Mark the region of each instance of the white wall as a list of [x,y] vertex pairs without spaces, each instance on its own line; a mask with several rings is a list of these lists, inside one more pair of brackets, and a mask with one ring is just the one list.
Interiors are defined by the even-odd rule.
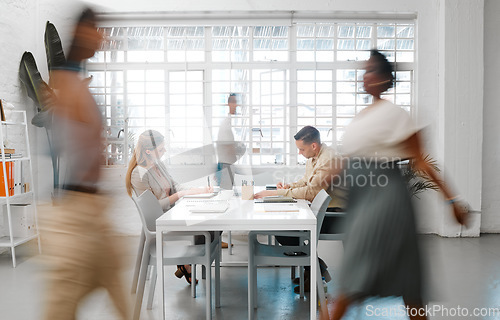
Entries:
[[500,67],[500,39],[498,33],[500,29],[500,1],[494,0],[485,0],[484,17],[485,22],[484,31],[484,101],[483,130],[484,134],[483,149],[483,162],[476,165],[482,165],[483,169],[483,180],[482,189],[483,193],[482,202],[482,217],[481,232],[492,232],[496,233],[500,231],[500,131],[500,107],[498,98],[498,94]]
[[[482,156],[483,43],[482,30],[484,16],[489,24],[494,22],[494,14],[487,12],[483,16],[483,0],[466,1],[434,0],[413,1],[409,0],[345,0],[323,1],[319,0],[299,1],[280,0],[268,1],[255,0],[209,1],[200,0],[168,1],[92,0],[103,12],[210,11],[263,11],[272,10],[331,11],[347,13],[351,12],[416,13],[418,18],[417,39],[417,50],[418,76],[416,80],[418,113],[416,117],[419,124],[428,126],[426,133],[426,146],[441,164],[446,163],[446,178],[453,180],[456,190],[471,202],[475,210],[488,209],[489,221],[494,221],[499,203],[491,196],[481,203],[482,184],[492,189],[493,180],[483,181],[481,168]],[[14,10],[15,14],[8,15],[12,21],[4,26],[2,21],[0,25],[9,31],[1,33],[3,37],[23,35],[21,44],[16,44],[17,56],[12,50],[0,49],[1,61],[17,61],[13,64],[6,64],[1,68],[8,68],[1,79],[0,93],[15,102],[20,101],[25,94],[20,92],[17,76],[17,62],[24,50],[32,50],[43,76],[47,80],[45,55],[43,48],[43,34],[46,20],[53,22],[60,32],[64,44],[77,9],[72,1],[56,0],[2,1],[0,8],[3,12]],[[450,223],[448,210],[442,204],[442,198],[432,193],[425,196],[425,204],[420,203],[419,224],[421,232],[437,233],[449,236],[459,235],[461,230]],[[39,193],[46,196],[51,185],[51,170],[49,162],[40,164]],[[130,233],[135,227],[135,212],[131,202],[120,202],[120,212],[127,210],[124,232]],[[489,132],[485,137],[485,143],[495,143],[491,139],[495,132]],[[485,103],[492,109],[493,98],[485,94]],[[498,227],[491,229],[483,225],[483,230],[500,231],[500,219],[496,219]],[[42,149],[44,137],[38,133],[37,145]],[[494,1],[487,1],[488,6],[499,7]],[[485,132],[494,124],[486,121]],[[500,171],[491,165],[489,169],[495,172]],[[109,185],[119,186],[119,182],[115,181]],[[494,36],[495,31],[491,31],[490,37]]]

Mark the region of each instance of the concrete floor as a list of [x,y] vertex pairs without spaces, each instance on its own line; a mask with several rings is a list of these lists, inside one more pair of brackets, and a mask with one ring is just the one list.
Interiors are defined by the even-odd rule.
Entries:
[[[430,309],[447,308],[447,310],[434,312],[429,319],[500,319],[500,312],[484,315],[489,310],[476,308],[500,308],[500,235],[483,235],[479,238],[443,238],[432,235],[423,235],[421,239],[421,246],[425,256],[428,273],[428,297]],[[36,241],[17,247],[18,267],[12,268],[9,250],[0,254],[0,320],[31,320],[40,319],[43,310],[42,299],[44,293],[43,264],[36,250]],[[301,300],[298,295],[293,293],[293,285],[290,280],[290,268],[260,268],[258,272],[258,300],[257,319],[309,319],[309,299]],[[179,280],[171,274],[176,270],[174,266],[166,267],[166,311],[167,319],[204,319],[205,293],[205,282],[200,280],[197,289],[197,299],[190,298],[190,289],[184,279]],[[221,269],[221,308],[214,310],[214,319],[247,319],[247,267],[226,266]],[[398,298],[387,298],[383,299],[371,299],[350,309],[345,319],[408,319],[399,313],[402,300]],[[79,310],[78,319],[107,320],[118,319],[105,291],[97,291],[83,301]],[[335,276],[342,254],[342,247],[339,242],[320,242],[319,249],[320,255],[328,264],[334,280],[328,284],[328,301],[331,308],[335,291]],[[138,237],[119,237],[122,242],[123,254],[128,262],[124,275],[129,290]],[[236,265],[240,262],[245,261],[247,248],[244,234],[233,234],[235,244],[233,256],[229,256],[224,248],[223,261],[228,265]],[[140,319],[147,320],[158,319],[156,301],[152,310],[147,310],[144,305]],[[484,312],[482,316],[474,316],[472,312]],[[201,275],[200,268],[197,275]]]

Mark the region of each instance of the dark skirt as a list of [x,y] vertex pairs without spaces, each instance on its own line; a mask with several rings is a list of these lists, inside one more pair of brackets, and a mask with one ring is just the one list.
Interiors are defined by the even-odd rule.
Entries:
[[341,267],[339,283],[342,293],[351,299],[356,300],[371,296],[403,296],[407,301],[416,302],[421,302],[421,287],[422,277],[420,255],[416,237],[416,229],[413,208],[407,186],[397,165],[393,163],[374,163],[368,164],[363,161],[351,162],[346,172],[346,181],[349,186],[349,196],[345,229],[344,256]]

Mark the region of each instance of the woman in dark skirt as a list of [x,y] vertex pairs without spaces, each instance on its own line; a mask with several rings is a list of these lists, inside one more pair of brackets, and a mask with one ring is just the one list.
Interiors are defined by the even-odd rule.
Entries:
[[381,94],[391,87],[393,82],[392,67],[385,56],[373,49],[370,58],[367,62],[364,78],[364,88],[373,98],[373,103],[358,114],[347,128],[343,139],[343,152],[348,158],[341,164],[345,171],[345,181],[350,187],[347,210],[348,214],[344,242],[344,256],[339,277],[340,293],[334,304],[333,319],[341,319],[350,304],[368,297],[402,296],[412,319],[426,319],[423,307],[421,282],[422,277],[414,214],[407,185],[397,166],[398,160],[409,159],[414,160],[416,168],[426,173],[439,187],[452,207],[456,220],[461,224],[465,223],[466,212],[453,195],[438,177],[436,173],[422,158],[422,150],[416,128],[408,113],[390,102],[381,98]]

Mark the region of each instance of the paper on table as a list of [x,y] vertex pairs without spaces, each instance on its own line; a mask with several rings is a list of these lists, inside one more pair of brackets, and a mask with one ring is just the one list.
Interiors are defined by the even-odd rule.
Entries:
[[204,193],[202,194],[185,195],[184,197],[187,198],[211,198],[215,196],[215,193]]
[[200,200],[198,201],[193,200],[185,202],[185,205],[191,213],[223,213],[228,209],[229,205],[228,201],[214,200]]
[[264,204],[264,211],[267,212],[297,212],[300,210],[299,209],[296,205],[292,204]]

